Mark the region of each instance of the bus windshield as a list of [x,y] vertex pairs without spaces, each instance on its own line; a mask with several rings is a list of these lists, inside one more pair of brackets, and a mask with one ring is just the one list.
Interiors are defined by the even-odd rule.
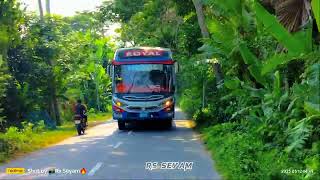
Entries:
[[173,65],[155,64],[133,64],[131,65],[116,65],[114,68],[114,79],[115,85],[114,87],[115,93],[168,93],[173,92]]

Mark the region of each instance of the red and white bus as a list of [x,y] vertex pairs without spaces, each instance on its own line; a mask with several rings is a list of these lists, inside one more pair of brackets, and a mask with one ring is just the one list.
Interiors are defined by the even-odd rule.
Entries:
[[171,127],[174,116],[175,104],[175,97],[174,97],[176,82],[176,75],[177,65],[173,59],[171,49],[147,47],[135,47],[133,48],[122,48],[117,50],[113,60],[112,65],[108,67],[108,72],[112,78],[112,98],[113,118],[118,120],[118,126],[120,130],[126,129],[126,124],[135,121],[162,121],[169,127]]

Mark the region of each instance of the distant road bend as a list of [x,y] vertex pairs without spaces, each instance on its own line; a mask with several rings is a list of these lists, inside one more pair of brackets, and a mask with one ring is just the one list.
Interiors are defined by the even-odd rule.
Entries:
[[[13,161],[0,167],[0,179],[207,179],[220,179],[220,177],[214,169],[214,163],[211,159],[209,154],[205,149],[199,138],[199,135],[192,130],[190,126],[191,122],[185,118],[185,115],[178,109],[176,112],[176,116],[172,130],[162,130],[150,128],[127,130],[129,131],[119,131],[115,121],[108,121],[108,122],[89,129],[84,136],[77,136],[67,139],[60,143],[51,147],[32,153],[22,158]],[[25,168],[26,173],[22,175],[9,175],[5,173],[7,167],[20,167]],[[47,171],[57,169],[61,173],[49,174]],[[84,175],[78,172],[84,167],[86,171]]]

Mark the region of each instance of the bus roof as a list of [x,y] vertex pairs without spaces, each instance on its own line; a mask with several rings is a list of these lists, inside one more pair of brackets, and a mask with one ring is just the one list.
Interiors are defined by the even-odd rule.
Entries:
[[170,49],[157,47],[134,47],[130,48],[122,48],[118,49],[115,53],[114,60],[111,62],[115,65],[128,64],[173,64],[174,62],[172,58],[172,53]]

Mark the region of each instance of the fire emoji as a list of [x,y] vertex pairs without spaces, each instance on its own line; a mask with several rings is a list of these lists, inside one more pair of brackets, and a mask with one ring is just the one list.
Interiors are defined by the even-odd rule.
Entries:
[[85,168],[82,168],[80,171],[80,173],[83,175],[87,173],[85,172],[87,172]]

